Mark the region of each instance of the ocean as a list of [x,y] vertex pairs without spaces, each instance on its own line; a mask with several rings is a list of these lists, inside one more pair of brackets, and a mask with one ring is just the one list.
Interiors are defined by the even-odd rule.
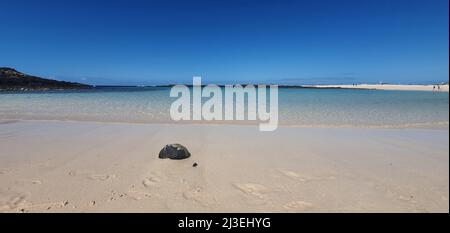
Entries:
[[[406,91],[360,90],[344,89],[279,88],[279,125],[314,127],[398,127],[402,128],[417,127],[435,128],[448,127],[449,115],[449,92]],[[169,97],[170,87],[99,87],[94,89],[73,91],[5,92],[0,93],[0,120],[50,120],[141,123],[174,123],[170,117],[170,107],[175,98]],[[244,124],[252,122],[244,121],[223,122],[217,121],[201,121],[195,123],[211,123]]]

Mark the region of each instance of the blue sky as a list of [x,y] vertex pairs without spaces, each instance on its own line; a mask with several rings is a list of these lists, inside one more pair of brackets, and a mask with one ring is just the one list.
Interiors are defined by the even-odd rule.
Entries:
[[41,1],[0,0],[0,66],[9,66],[24,72],[45,77],[96,84],[111,84],[126,85],[180,83],[190,83],[192,75],[200,75],[206,83],[243,83],[247,82],[291,84],[383,82],[400,83],[424,83],[448,81],[449,73],[449,23],[448,0],[375,0],[263,1],[131,1]]

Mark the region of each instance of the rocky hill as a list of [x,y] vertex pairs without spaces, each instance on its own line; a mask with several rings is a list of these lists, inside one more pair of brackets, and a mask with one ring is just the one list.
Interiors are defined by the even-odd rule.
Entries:
[[0,67],[0,91],[15,91],[38,90],[54,90],[77,89],[85,89],[92,87],[89,85],[71,82],[60,81],[42,78],[25,74],[19,72],[14,69],[5,67]]

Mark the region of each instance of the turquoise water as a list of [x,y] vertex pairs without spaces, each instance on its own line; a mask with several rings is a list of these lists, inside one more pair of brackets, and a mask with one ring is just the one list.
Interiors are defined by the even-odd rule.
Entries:
[[[444,92],[406,91],[358,90],[342,89],[303,89],[279,88],[279,124],[284,125],[313,126],[363,126],[386,127],[403,127],[448,125],[449,117],[449,94]],[[172,123],[169,113],[171,103],[176,99],[169,97],[170,88],[156,87],[148,87],[144,88],[104,88],[82,91],[66,91],[23,93],[0,93],[0,119],[51,120],[90,121],[113,122],[157,123]],[[217,121],[209,123],[222,123]]]

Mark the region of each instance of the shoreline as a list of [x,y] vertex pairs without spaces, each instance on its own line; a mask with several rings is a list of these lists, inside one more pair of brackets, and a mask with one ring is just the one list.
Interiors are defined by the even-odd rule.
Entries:
[[[199,121],[175,122],[171,121],[163,122],[149,122],[115,121],[106,121],[84,120],[49,119],[27,119],[5,118],[0,120],[0,125],[4,122],[45,122],[90,123],[102,124],[133,125],[152,125],[175,126],[179,125],[206,126],[238,126],[255,127],[257,131],[259,122],[244,121],[237,123],[234,121],[228,122],[212,121]],[[447,122],[434,122],[418,123],[398,124],[394,125],[390,124],[382,125],[361,125],[349,124],[315,124],[311,125],[293,124],[287,124],[279,123],[278,127],[295,128],[314,128],[347,129],[419,129],[442,130],[449,130],[450,124],[447,120]]]
[[[241,86],[250,85],[276,85],[282,89],[330,89],[350,89],[373,90],[386,90],[409,91],[426,91],[449,92],[449,84],[336,84],[314,85],[296,85],[274,84],[229,84],[232,85],[243,85]],[[131,88],[143,89],[150,88],[170,88],[177,85],[184,85],[190,87],[194,86],[191,84],[170,84],[168,85],[152,85],[144,86],[136,85],[138,86],[116,85],[97,85],[86,88],[12,88],[0,88],[0,93],[40,93],[53,92],[76,91],[85,91],[110,89]],[[222,88],[227,85],[216,85]],[[200,86],[204,87],[209,84],[203,84]]]
[[[0,212],[448,212],[449,201],[448,148],[448,130],[412,129],[324,128],[311,128],[281,127],[276,131],[262,133],[250,126],[208,125],[110,124],[86,122],[17,121],[0,123]],[[180,143],[186,146],[193,155],[188,159],[179,161],[157,159],[158,151],[167,143]],[[198,162],[197,168],[191,165]]]
[[[329,89],[351,89],[374,90],[386,90],[409,91],[426,91],[445,92],[449,92],[449,84],[421,85],[416,85],[394,84],[357,84],[353,85],[349,84],[350,85],[302,85],[306,88]],[[438,86],[440,87],[438,90]]]

